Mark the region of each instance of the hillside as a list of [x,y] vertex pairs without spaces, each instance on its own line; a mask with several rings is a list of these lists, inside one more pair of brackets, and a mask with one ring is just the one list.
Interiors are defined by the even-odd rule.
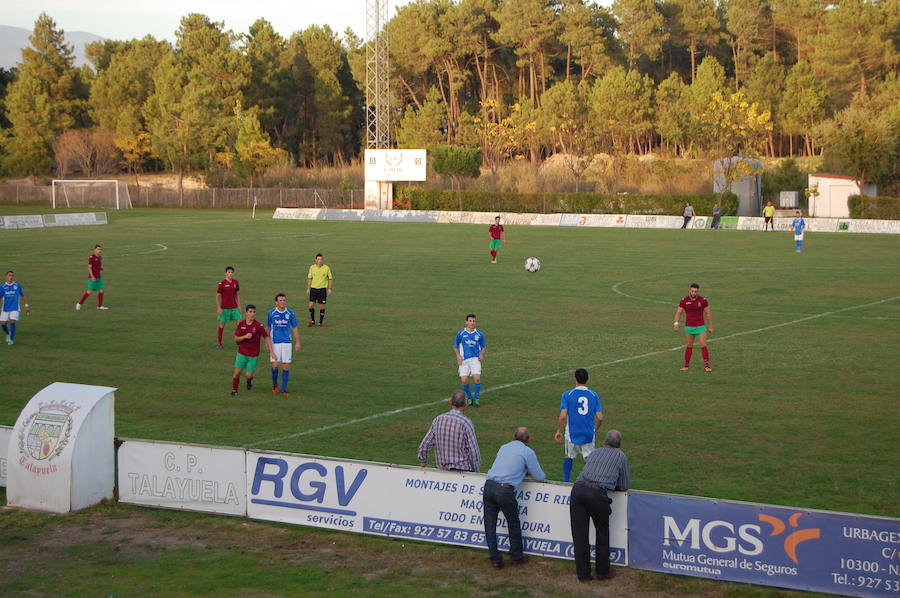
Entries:
[[[31,34],[31,30],[19,27],[0,25],[0,68],[8,69],[14,67],[21,59],[21,49],[29,45],[28,38]],[[73,47],[76,58],[75,65],[80,66],[88,63],[84,55],[84,46],[88,43],[104,39],[100,36],[88,32],[76,31],[67,31],[65,35],[67,43]]]

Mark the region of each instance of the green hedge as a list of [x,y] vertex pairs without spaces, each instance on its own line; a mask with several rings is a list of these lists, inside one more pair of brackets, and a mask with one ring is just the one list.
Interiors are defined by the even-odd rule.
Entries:
[[[462,192],[464,209],[468,211],[486,212],[564,213],[650,214],[667,215],[682,215],[686,201],[690,202],[698,215],[711,215],[714,204],[719,200],[722,205],[722,215],[737,215],[738,197],[732,193],[720,194],[716,193],[672,195],[654,194],[538,193],[498,193],[468,190]],[[396,207],[419,210],[458,210],[459,206],[456,191],[429,189],[411,186],[395,186],[394,191]]]
[[866,219],[886,219],[895,220],[900,219],[900,198],[892,197],[875,197],[855,195],[849,197],[848,204],[851,218]]

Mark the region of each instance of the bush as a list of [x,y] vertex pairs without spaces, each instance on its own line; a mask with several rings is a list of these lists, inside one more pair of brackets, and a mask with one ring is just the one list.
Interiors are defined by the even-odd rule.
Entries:
[[772,202],[777,205],[780,191],[796,191],[802,193],[808,185],[808,173],[800,169],[794,159],[789,158],[776,166],[773,170],[763,172],[761,184],[763,200]]
[[[721,202],[723,215],[733,215],[737,214],[738,198],[733,193],[717,194],[712,193],[671,195],[663,194],[533,193],[493,193],[488,191],[466,190],[462,192],[465,206],[468,211],[544,213],[595,213],[681,215],[686,202],[690,201],[697,214],[711,214],[713,206],[717,201]],[[447,190],[429,189],[412,186],[395,186],[395,203],[417,210],[442,210],[455,211],[458,207],[457,193]]]
[[893,220],[900,219],[900,198],[892,197],[876,197],[853,195],[848,200],[848,204],[851,218],[866,219],[888,219]]

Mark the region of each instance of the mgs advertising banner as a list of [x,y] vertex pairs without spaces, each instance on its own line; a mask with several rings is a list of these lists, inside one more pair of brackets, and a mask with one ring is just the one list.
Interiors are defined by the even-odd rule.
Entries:
[[632,491],[628,502],[630,527],[630,566],[662,572],[853,596],[897,596],[900,592],[900,520],[858,515]]
[[[474,547],[485,548],[481,493],[485,479],[484,475],[307,456],[247,451],[248,513],[249,518]],[[572,559],[573,553],[568,507],[570,486],[562,484],[525,482],[518,489],[519,510],[525,551],[532,554]],[[610,521],[611,562],[627,566],[627,495],[613,492],[613,515]],[[501,551],[509,549],[505,520],[501,514],[498,524],[498,541]]]

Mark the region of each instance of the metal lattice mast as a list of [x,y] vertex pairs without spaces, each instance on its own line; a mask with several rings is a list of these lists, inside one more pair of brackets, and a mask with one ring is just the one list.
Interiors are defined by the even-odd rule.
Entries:
[[389,126],[390,116],[388,41],[386,26],[388,21],[388,0],[366,0],[366,28],[367,38],[366,61],[366,147],[370,149],[386,149],[391,147]]

